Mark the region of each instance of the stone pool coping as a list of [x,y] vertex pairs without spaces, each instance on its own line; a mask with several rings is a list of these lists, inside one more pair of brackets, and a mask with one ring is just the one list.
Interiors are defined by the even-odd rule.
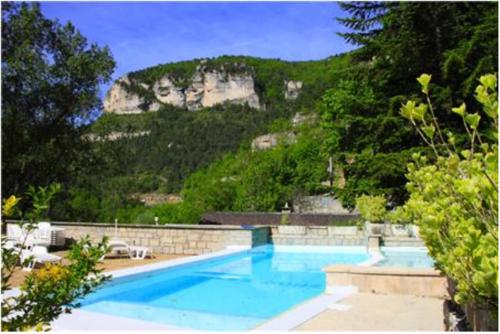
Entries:
[[442,276],[438,270],[431,268],[417,268],[395,267],[362,266],[342,265],[330,265],[324,268],[325,273],[341,273],[364,274],[369,274],[383,276],[405,276],[428,277],[435,277]]
[[250,330],[251,331],[288,331],[304,323],[326,310],[334,304],[357,292],[358,291],[357,287],[351,286],[337,286],[334,291],[324,293],[312,299],[295,306],[287,311]]
[[112,276],[112,278],[116,278],[138,274],[152,271],[170,268],[185,264],[189,264],[213,258],[216,258],[228,255],[231,255],[249,250],[252,248],[249,246],[228,246],[225,250],[198,255],[185,257],[177,259],[173,259],[140,266],[131,267],[112,271],[105,273]]

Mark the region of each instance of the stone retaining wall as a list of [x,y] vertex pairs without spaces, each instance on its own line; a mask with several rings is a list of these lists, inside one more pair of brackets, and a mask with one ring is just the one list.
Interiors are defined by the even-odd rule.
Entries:
[[[256,246],[268,243],[279,245],[306,245],[329,246],[362,246],[367,245],[367,239],[365,231],[353,226],[316,226],[274,225],[270,226],[260,225],[250,226],[218,225],[140,225],[124,224],[118,226],[118,237],[131,245],[145,246],[150,248],[154,253],[165,254],[182,254],[187,255],[207,253],[223,249],[230,245]],[[51,224],[65,228],[65,238],[77,240],[89,234],[92,241],[98,241],[105,235],[111,238],[115,235],[114,224],[104,223],[85,223],[53,222]],[[423,242],[419,238],[401,237],[383,237],[383,246],[423,246]]]
[[325,226],[303,226],[281,225],[279,226],[271,226],[271,234],[270,239],[273,244],[282,245],[305,245],[338,246],[360,246],[365,245],[366,238],[363,231],[355,227],[345,226],[347,227]]
[[[117,230],[119,238],[129,244],[149,247],[156,254],[171,254],[194,255],[218,251],[232,245],[245,246],[256,246],[266,243],[270,228],[264,226],[258,227],[245,228],[234,226],[211,226],[189,225],[119,225]],[[76,240],[88,235],[94,243],[99,240],[105,235],[109,237],[114,237],[115,229],[113,224],[93,223],[77,223],[53,222],[52,224],[64,228],[66,238]]]

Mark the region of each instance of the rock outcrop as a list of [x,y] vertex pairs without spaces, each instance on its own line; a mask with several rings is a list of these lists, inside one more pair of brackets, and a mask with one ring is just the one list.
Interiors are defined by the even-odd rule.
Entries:
[[293,204],[293,211],[297,213],[301,213],[316,214],[320,213],[325,214],[348,215],[354,214],[358,214],[358,210],[350,211],[342,207],[341,203],[336,199],[330,196],[320,195],[315,196],[304,196],[295,198]]
[[141,97],[134,93],[130,92],[126,89],[126,86],[130,86],[131,82],[127,75],[126,75],[116,80],[116,81],[107,93],[103,103],[104,111],[109,112],[115,112],[121,114],[134,114],[144,112],[141,108],[144,102],[144,101]]
[[313,123],[317,121],[317,115],[315,114],[310,114],[296,113],[292,119],[292,125],[295,127],[299,126],[303,124],[309,124]]
[[205,74],[203,83],[204,88],[203,97],[201,103],[202,107],[209,107],[228,101],[232,103],[241,104],[248,103],[249,106],[257,109],[260,108],[259,99],[254,89],[254,82],[253,77],[249,74],[229,74],[218,72],[209,72]]
[[153,89],[154,94],[158,101],[165,104],[169,104],[180,107],[184,106],[186,102],[186,98],[182,89],[176,86],[171,78],[167,74],[154,84]]
[[181,196],[176,194],[166,194],[156,193],[140,193],[131,195],[131,199],[137,200],[141,202],[146,206],[152,206],[162,204],[174,204],[182,202],[183,200]]
[[120,114],[140,113],[144,111],[157,111],[163,103],[181,107],[185,107],[189,110],[197,110],[204,107],[210,107],[227,102],[237,104],[247,104],[253,108],[260,109],[261,105],[258,96],[255,91],[253,75],[244,71],[237,73],[227,73],[223,69],[206,71],[204,66],[198,66],[196,71],[190,79],[190,84],[187,88],[179,87],[171,77],[167,74],[153,84],[152,92],[156,100],[147,105],[145,100],[137,93],[133,93],[127,88],[136,85],[145,90],[151,90],[149,86],[143,83],[134,83],[126,76],[118,79],[108,92],[104,102],[104,111]]
[[113,141],[118,140],[124,138],[132,138],[146,136],[150,134],[150,131],[126,132],[118,132],[114,131],[104,135],[99,135],[92,133],[84,135],[84,139],[85,138],[91,141]]
[[264,150],[272,148],[277,146],[280,141],[285,141],[291,144],[295,143],[297,139],[296,140],[296,135],[292,132],[288,132],[286,133],[278,133],[266,134],[255,138],[252,142],[251,147],[253,151],[260,150]]
[[303,82],[290,80],[291,81],[285,81],[285,98],[288,100],[294,100],[298,97],[303,85]]

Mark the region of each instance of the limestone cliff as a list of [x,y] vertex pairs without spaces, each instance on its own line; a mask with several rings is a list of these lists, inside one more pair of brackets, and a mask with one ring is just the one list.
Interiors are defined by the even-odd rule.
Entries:
[[244,71],[236,73],[228,73],[223,68],[207,70],[204,66],[199,65],[194,73],[190,78],[188,87],[183,87],[177,83],[173,76],[168,73],[155,82],[151,87],[143,83],[132,80],[127,75],[117,80],[108,92],[104,101],[104,111],[119,114],[129,114],[158,110],[162,104],[169,104],[179,107],[184,107],[190,110],[196,110],[205,107],[209,107],[227,102],[237,104],[243,104],[247,103],[250,107],[258,109],[262,107],[254,87],[254,79],[250,73]]
[[292,132],[287,132],[283,133],[278,133],[266,134],[258,137],[253,140],[251,144],[252,151],[265,150],[270,149],[276,147],[280,141],[284,141],[290,144],[293,144],[297,142],[296,135]]
[[299,81],[294,81],[290,80],[290,81],[285,80],[285,98],[288,100],[294,100],[298,97],[303,85],[303,82]]
[[140,107],[145,101],[137,94],[127,91],[126,87],[130,86],[130,82],[129,77],[125,75],[117,80],[107,93],[103,103],[104,110],[109,112],[114,111],[121,114],[125,114],[138,113],[142,112]]

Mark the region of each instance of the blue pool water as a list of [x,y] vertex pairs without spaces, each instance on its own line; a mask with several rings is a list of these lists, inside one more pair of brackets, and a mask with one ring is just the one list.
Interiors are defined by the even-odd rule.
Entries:
[[385,259],[375,264],[376,266],[397,267],[424,268],[432,268],[434,265],[434,261],[428,254],[425,248],[410,247],[412,248],[398,247],[382,247],[381,249],[383,256],[384,254]]
[[370,259],[363,248],[347,247],[341,249],[333,247],[275,247],[268,245],[231,255],[165,269],[114,279],[82,301],[82,309],[113,315],[138,319],[174,326],[201,330],[234,331],[251,329],[302,302],[320,294],[325,290],[325,274],[321,271],[327,264],[358,264]]

